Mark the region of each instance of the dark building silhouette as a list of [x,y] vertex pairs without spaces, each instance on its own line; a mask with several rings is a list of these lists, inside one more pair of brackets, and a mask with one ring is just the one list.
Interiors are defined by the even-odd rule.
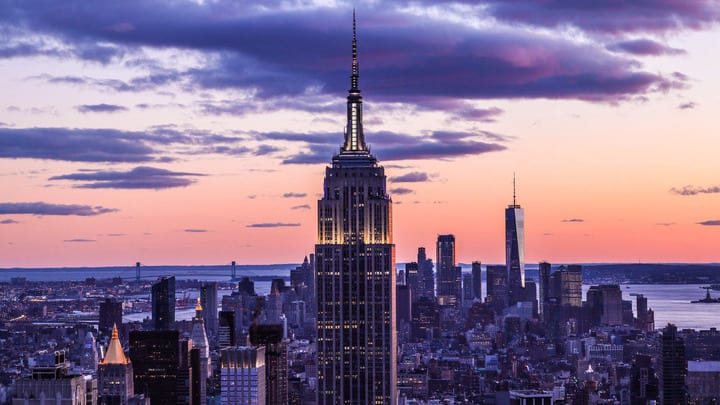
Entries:
[[391,223],[391,199],[387,193],[384,169],[370,152],[365,142],[362,117],[362,98],[358,83],[359,77],[355,25],[353,21],[352,62],[351,86],[347,100],[347,122],[344,143],[332,160],[332,166],[326,168],[323,197],[318,203],[318,243],[315,247],[317,282],[317,404],[396,404],[396,389],[397,347],[395,309],[395,288],[396,280]]
[[417,260],[418,266],[418,289],[416,294],[413,294],[413,301],[417,300],[423,297],[433,299],[435,298],[435,280],[432,260],[427,259],[426,251],[424,247],[419,247],[418,250]]
[[509,305],[513,305],[517,302],[522,300],[522,289],[525,284],[524,257],[524,210],[516,203],[515,186],[515,181],[513,178],[513,204],[508,206],[505,211],[505,236],[506,262],[507,282]]
[[685,354],[685,347],[684,340],[678,335],[676,326],[673,324],[669,324],[662,330],[661,347],[661,362],[660,377],[661,403],[664,405],[684,405],[687,403],[686,394],[685,379],[687,375],[687,360]]
[[411,262],[405,264],[405,283],[410,289],[413,295],[417,294],[420,289],[419,286],[419,267],[417,262]]
[[540,315],[544,318],[545,308],[546,304],[551,296],[550,293],[550,284],[551,264],[544,261],[539,263],[538,269],[539,281],[538,290],[539,288],[539,311]]
[[482,300],[482,266],[480,261],[474,261],[472,264],[471,274],[472,276],[472,293],[473,299]]
[[589,319],[592,326],[618,326],[623,324],[622,295],[619,285],[600,285],[598,286],[591,286],[588,291],[586,300],[589,312]]
[[236,316],[234,311],[226,311],[224,310],[219,312],[218,342],[218,346],[222,348],[239,345],[236,339],[236,329],[235,320]]
[[217,297],[218,285],[214,282],[204,282],[200,288],[200,296],[202,309],[202,317],[204,320],[207,333],[212,336],[216,336],[218,325],[218,302]]
[[99,304],[99,322],[98,327],[99,337],[107,336],[111,336],[113,328],[116,324],[118,328],[122,328],[122,301],[111,298],[107,298]]
[[130,356],[133,366],[135,393],[149,397],[152,405],[189,404],[192,398],[191,387],[190,349],[188,340],[182,340],[178,331],[162,330],[158,331],[130,331]]
[[506,266],[498,265],[488,265],[486,268],[487,295],[486,300],[495,310],[498,313],[508,306],[507,271]]
[[461,275],[461,268],[456,266],[455,243],[454,235],[438,235],[436,250],[437,276],[437,301],[440,306],[454,306],[459,304],[462,300],[461,289],[462,284]]
[[266,405],[283,405],[288,403],[288,350],[286,342],[283,339],[283,326],[278,324],[258,324],[252,326],[250,330],[250,342],[253,346],[265,348],[265,354],[266,400]]
[[440,323],[438,307],[434,300],[426,297],[422,297],[412,305],[411,340],[414,342],[421,342],[425,340],[431,340],[440,336]]
[[658,399],[658,379],[654,370],[651,357],[643,354],[637,354],[634,357],[631,369],[630,394],[630,404],[645,404],[649,401]]
[[243,277],[239,283],[238,284],[238,291],[242,294],[248,295],[250,296],[254,296],[256,295],[254,283],[249,277]]
[[172,330],[175,326],[175,276],[161,277],[156,283],[152,285],[152,319],[155,330]]

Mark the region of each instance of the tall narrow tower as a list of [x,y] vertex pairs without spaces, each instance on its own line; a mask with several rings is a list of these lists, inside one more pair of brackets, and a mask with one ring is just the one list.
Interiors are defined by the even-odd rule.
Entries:
[[326,169],[323,198],[318,201],[318,241],[315,248],[316,258],[317,322],[317,403],[321,405],[336,404],[396,404],[396,336],[394,248],[392,241],[391,200],[386,191],[386,176],[365,143],[362,120],[362,99],[358,85],[359,76],[355,19],[353,14],[352,66],[351,85],[347,99],[347,124],[343,146]]
[[506,254],[507,280],[509,304],[512,305],[521,300],[522,301],[525,275],[524,266],[524,210],[516,203],[515,180],[513,176],[513,203],[506,208],[505,213],[505,236]]

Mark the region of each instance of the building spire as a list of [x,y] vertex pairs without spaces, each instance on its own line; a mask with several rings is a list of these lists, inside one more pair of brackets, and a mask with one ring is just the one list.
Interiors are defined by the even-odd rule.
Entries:
[[357,56],[357,46],[356,23],[356,18],[355,11],[353,8],[353,28],[352,51],[352,67],[351,86],[351,90],[358,89],[359,73],[359,68]]
[[516,202],[516,180],[515,171],[513,174],[513,205],[517,205]]
[[346,154],[355,154],[359,152],[366,155],[369,151],[365,143],[363,131],[362,116],[362,100],[361,91],[359,88],[359,66],[357,54],[357,28],[355,10],[353,10],[353,24],[351,81],[351,87],[347,99],[347,123],[345,133],[345,141],[341,151]]

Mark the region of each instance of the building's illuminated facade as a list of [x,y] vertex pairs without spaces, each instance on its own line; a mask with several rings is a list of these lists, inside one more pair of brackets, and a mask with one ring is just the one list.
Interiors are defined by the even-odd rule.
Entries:
[[347,125],[344,144],[326,171],[323,197],[318,203],[318,241],[316,246],[317,332],[317,365],[318,369],[317,396],[319,405],[338,404],[396,404],[396,364],[395,265],[392,233],[391,200],[386,191],[386,177],[383,170],[365,144],[362,120],[362,99],[358,85],[357,41],[353,22],[353,50],[351,87],[347,99]]

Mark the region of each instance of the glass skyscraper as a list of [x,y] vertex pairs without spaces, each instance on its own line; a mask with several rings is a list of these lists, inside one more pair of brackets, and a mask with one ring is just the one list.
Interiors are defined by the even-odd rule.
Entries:
[[516,203],[515,188],[515,182],[513,179],[513,204],[508,206],[505,211],[505,237],[506,255],[507,281],[509,305],[513,305],[522,300],[524,295],[522,290],[525,284],[524,259],[524,210]]
[[353,18],[352,65],[351,87],[347,99],[347,124],[344,143],[332,160],[332,166],[326,168],[323,198],[318,201],[318,241],[315,248],[317,281],[317,401],[318,405],[339,404],[396,404],[396,360],[395,263],[391,224],[391,200],[386,191],[386,177],[384,171],[366,145],[363,132],[361,91],[358,86],[359,76],[354,16]]

